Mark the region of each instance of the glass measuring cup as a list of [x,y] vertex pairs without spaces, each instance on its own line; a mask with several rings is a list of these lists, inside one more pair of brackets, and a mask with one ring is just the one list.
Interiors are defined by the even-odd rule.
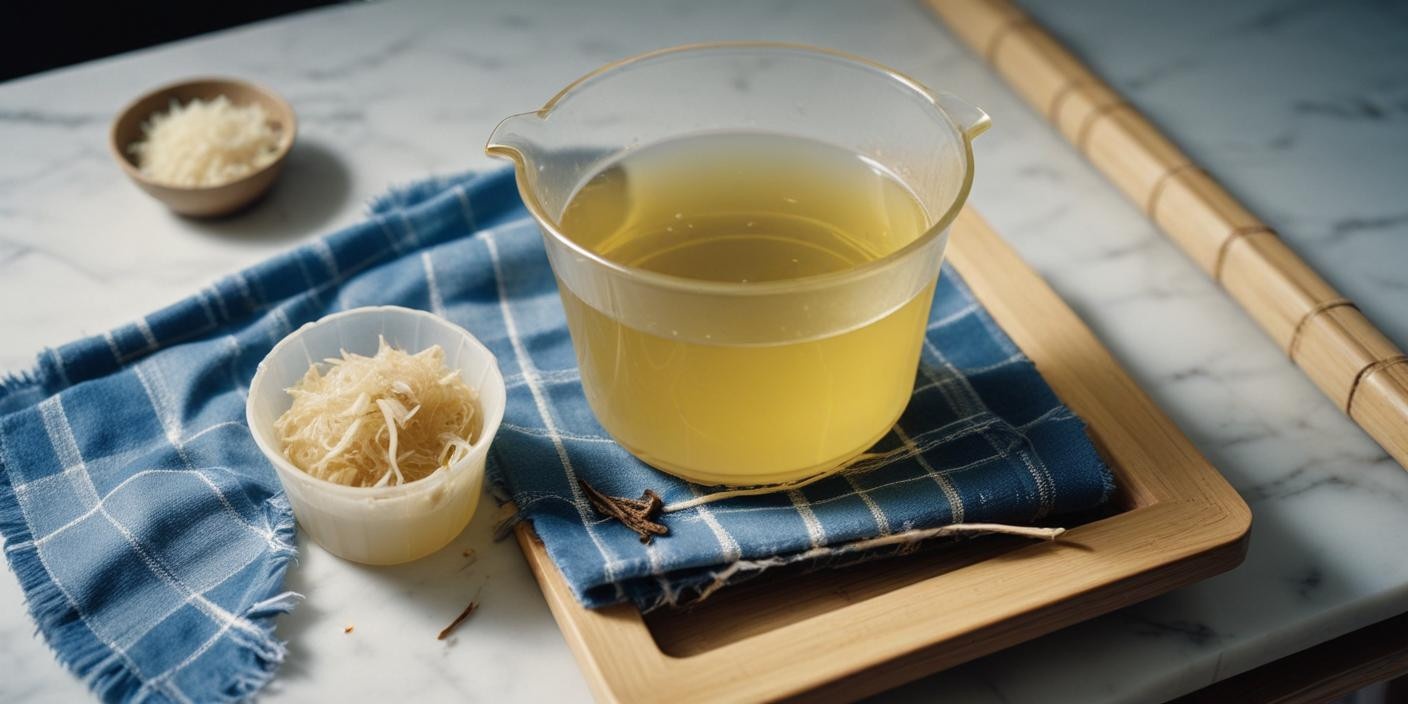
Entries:
[[[721,43],[664,49],[614,63],[576,80],[536,111],[507,117],[493,132],[485,152],[514,161],[522,200],[541,226],[547,253],[559,286],[588,401],[604,429],[637,457],[664,471],[704,484],[752,485],[792,481],[837,469],[882,438],[902,413],[912,390],[932,293],[946,245],[948,228],[968,195],[973,175],[971,141],[991,124],[985,113],[946,93],[935,92],[888,68],[835,51],[776,43]],[[895,252],[841,271],[791,279],[734,283],[681,277],[620,264],[581,245],[560,229],[563,212],[582,185],[627,153],[688,135],[735,131],[808,139],[850,151],[882,169],[907,189],[926,213],[929,228]],[[816,373],[798,374],[798,364]]]

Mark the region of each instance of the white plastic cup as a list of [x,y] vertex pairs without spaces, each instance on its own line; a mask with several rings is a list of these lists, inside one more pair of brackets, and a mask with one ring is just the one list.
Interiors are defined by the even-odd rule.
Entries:
[[[300,525],[318,544],[339,557],[364,564],[387,565],[408,562],[433,553],[451,542],[470,521],[481,497],[488,448],[502,420],[506,402],[506,388],[493,353],[466,330],[428,312],[393,306],[359,308],[337,313],[305,325],[279,341],[260,364],[250,385],[245,415],[254,440],[275,468]],[[281,451],[274,423],[293,403],[286,389],[296,384],[313,364],[346,351],[371,357],[378,350],[379,339],[413,354],[438,343],[445,352],[445,365],[461,373],[466,383],[476,391],[482,427],[471,452],[447,470],[408,484],[376,488],[350,487],[314,477],[294,466]]]

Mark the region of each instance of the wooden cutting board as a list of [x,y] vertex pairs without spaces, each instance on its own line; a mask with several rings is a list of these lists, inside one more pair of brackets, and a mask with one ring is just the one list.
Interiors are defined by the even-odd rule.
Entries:
[[835,570],[769,574],[745,584],[725,589],[692,609],[642,613],[628,604],[590,611],[579,605],[529,525],[519,524],[517,538],[559,625],[599,700],[627,702],[766,701],[806,696],[807,700],[845,701],[871,694],[1229,570],[1243,560],[1252,514],[1242,499],[1132,380],[1066,304],[970,209],[956,220],[948,256],[987,310],[1031,360],[1061,400],[1087,422],[1094,443],[1114,472],[1119,490],[1109,513],[1068,530],[1058,541],[1037,543],[993,536],[942,545],[930,551]]

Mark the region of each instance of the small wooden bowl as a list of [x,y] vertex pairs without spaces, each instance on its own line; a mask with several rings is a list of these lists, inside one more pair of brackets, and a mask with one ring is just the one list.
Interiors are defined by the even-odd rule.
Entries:
[[[139,187],[177,213],[199,217],[211,217],[229,214],[253,202],[266,193],[275,181],[292,146],[297,127],[295,114],[288,103],[272,91],[241,80],[222,78],[201,78],[168,85],[147,93],[124,108],[112,123],[109,142],[110,150],[120,166]],[[272,163],[246,176],[221,185],[201,187],[179,187],[156,182],[141,173],[128,147],[143,138],[142,125],[154,114],[168,110],[173,100],[184,104],[196,99],[211,100],[222,95],[235,105],[261,104],[280,133],[277,157]]]

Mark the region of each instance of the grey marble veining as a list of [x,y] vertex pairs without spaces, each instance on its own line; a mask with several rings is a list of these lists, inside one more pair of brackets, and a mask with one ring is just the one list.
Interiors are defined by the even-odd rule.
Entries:
[[1408,4],[1378,0],[1329,2],[1266,0],[1163,3],[1110,0],[1021,0],[1022,5],[1133,102],[1246,205],[1277,229],[1293,248],[1402,347],[1408,347]]
[[[188,294],[223,274],[361,216],[363,203],[390,185],[435,173],[496,166],[482,155],[482,142],[500,117],[536,107],[568,81],[604,62],[643,50],[692,41],[761,38],[808,42],[862,53],[987,108],[996,126],[979,140],[973,202],[1079,313],[1142,385],[1247,498],[1255,514],[1250,556],[1236,571],[901,688],[885,699],[990,702],[1128,702],[1166,699],[1408,609],[1408,552],[1390,537],[1408,534],[1408,474],[1392,462],[1303,377],[1241,311],[1045,124],[915,3],[767,0],[720,9],[698,2],[513,3],[418,0],[334,7],[0,85],[0,369],[24,369],[37,349],[116,325]],[[513,544],[490,542],[488,509],[453,546],[428,560],[392,570],[353,567],[306,543],[288,582],[308,599],[278,626],[292,653],[265,699],[585,700],[586,686]],[[1279,206],[1251,203],[1286,232],[1334,233],[1355,247],[1388,246],[1402,197],[1393,184],[1332,178],[1377,158],[1399,172],[1383,120],[1327,117],[1321,113],[1358,109],[1352,95],[1393,105],[1373,91],[1374,72],[1362,84],[1292,83],[1309,112],[1256,107],[1253,101],[1195,105],[1191,87],[1253,81],[1257,68],[1204,59],[1207,53],[1276,42],[1311,8],[1261,1],[1246,12],[1223,12],[1218,21],[1245,26],[1244,36],[1204,51],[1148,37],[1113,58],[1140,104],[1162,84],[1186,87],[1148,109],[1173,132],[1192,115],[1181,138],[1198,157],[1227,158],[1229,186],[1252,201],[1256,187],[1297,195]],[[276,193],[254,211],[235,219],[205,223],[173,217],[127,182],[105,151],[107,120],[125,101],[156,84],[205,72],[232,74],[268,83],[291,101],[302,120],[299,141]],[[10,666],[0,681],[0,701],[73,702],[83,691],[34,636],[13,577],[0,572],[0,654]],[[1348,293],[1358,278],[1408,287],[1390,248],[1343,256],[1331,277]],[[433,637],[481,585],[483,607],[450,643]],[[1098,5],[1072,4],[1074,26],[1110,29]],[[1312,145],[1332,133],[1361,151]],[[1153,7],[1156,23],[1194,22]],[[471,547],[480,560],[465,569],[462,551]],[[1258,130],[1238,133],[1254,113]]]

